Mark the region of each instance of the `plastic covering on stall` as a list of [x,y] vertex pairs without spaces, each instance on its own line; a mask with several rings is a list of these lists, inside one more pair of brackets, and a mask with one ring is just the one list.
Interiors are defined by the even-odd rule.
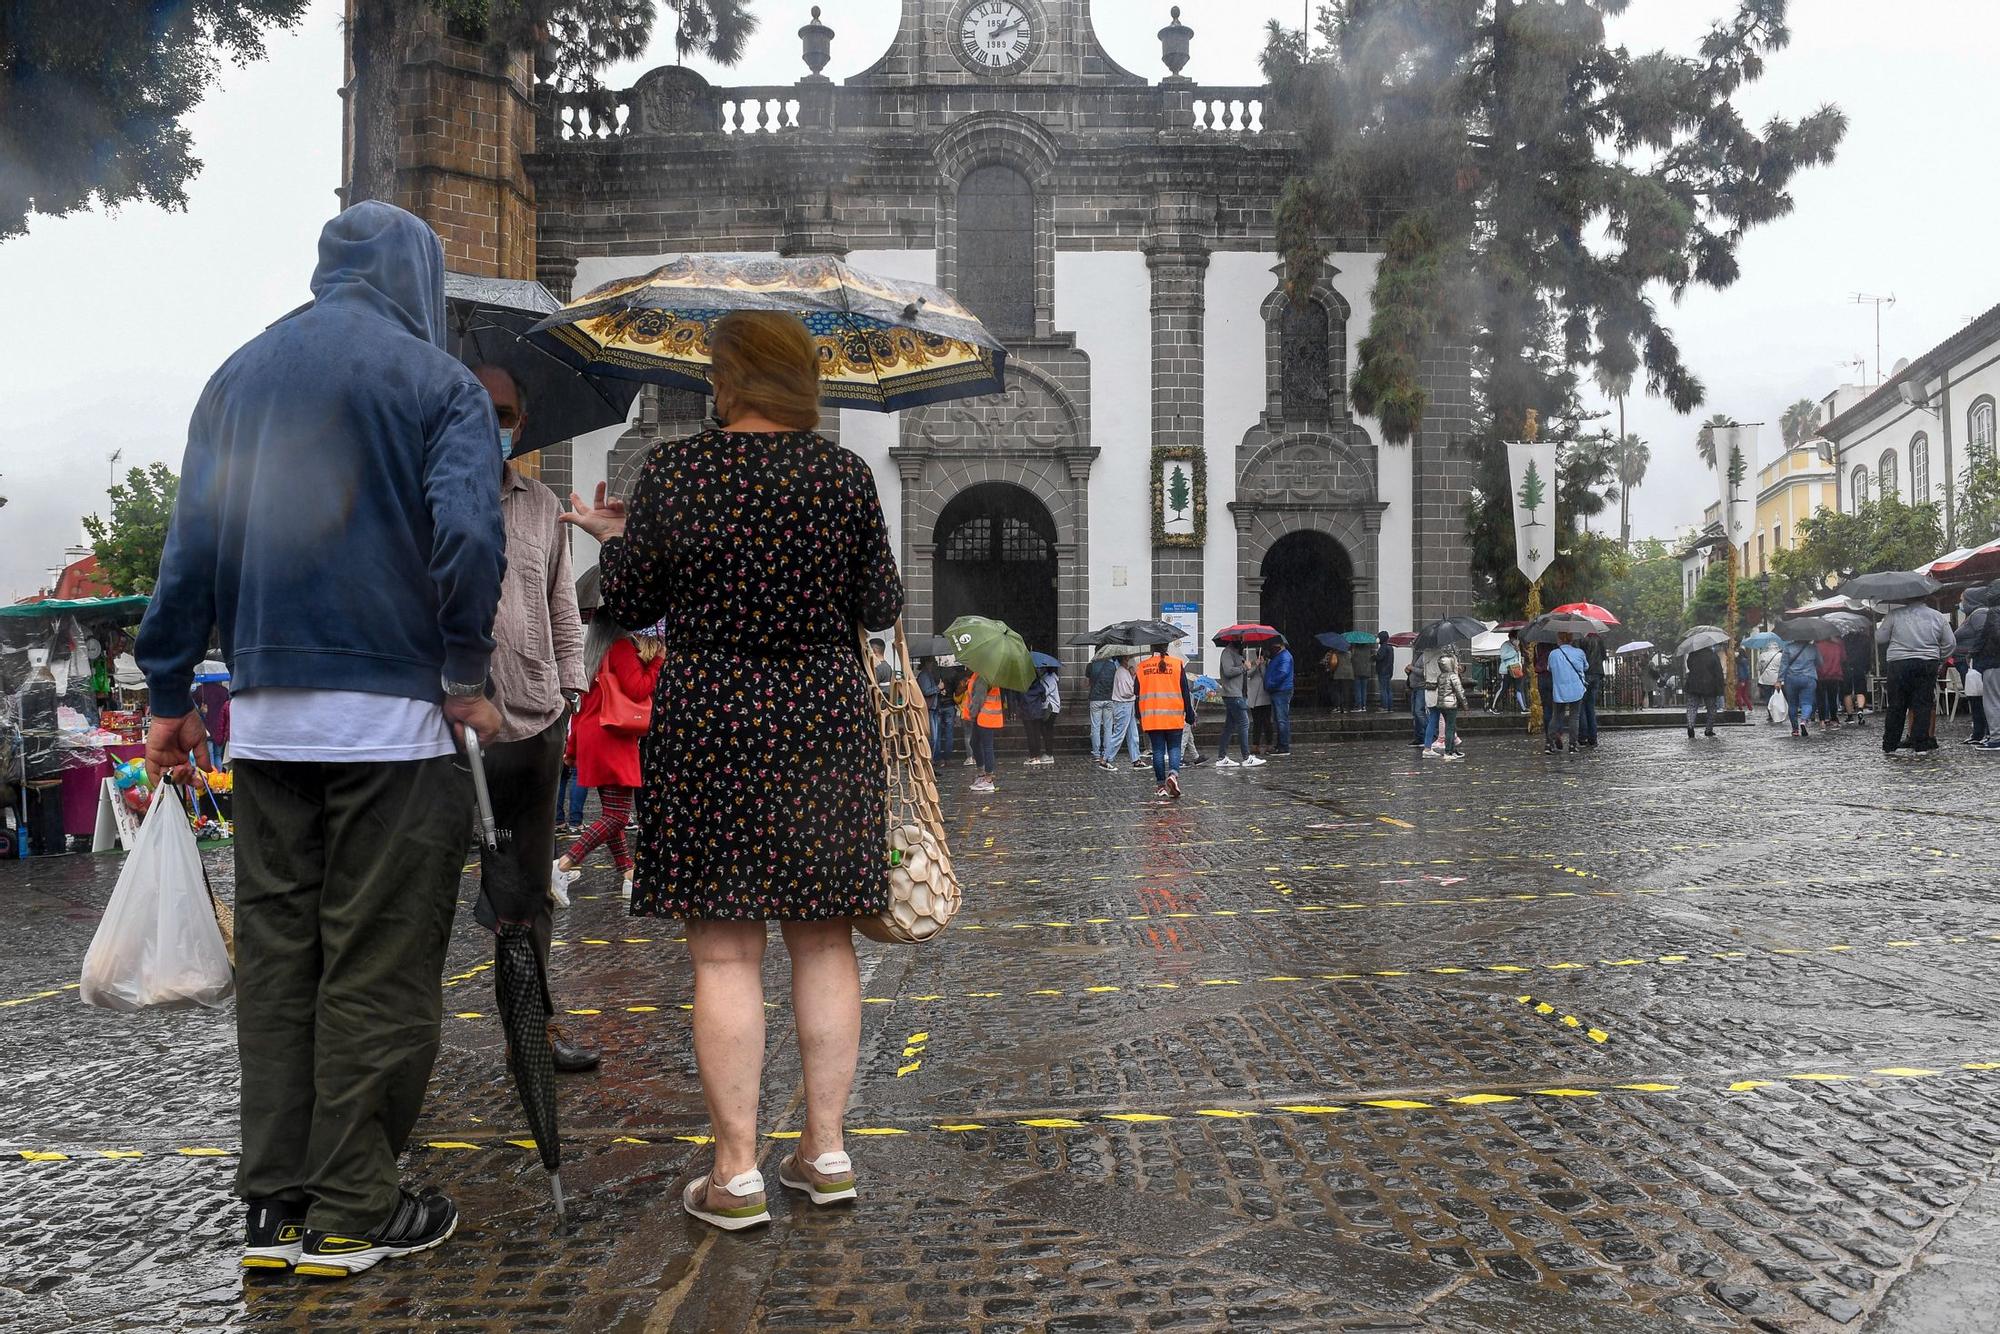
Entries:
[[[99,728],[99,686],[110,684],[104,643],[72,614],[53,612],[39,616],[0,617],[0,781],[34,783],[57,779],[70,768],[101,765],[105,759],[101,747],[122,739]],[[99,636],[111,633],[108,627],[98,629]]]

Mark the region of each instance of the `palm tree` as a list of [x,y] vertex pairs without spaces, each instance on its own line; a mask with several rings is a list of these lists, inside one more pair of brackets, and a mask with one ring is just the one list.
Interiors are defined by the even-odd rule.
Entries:
[[1650,446],[1634,433],[1620,437],[1617,453],[1617,479],[1619,488],[1621,545],[1630,550],[1630,495],[1632,490],[1643,483],[1650,463]]
[[1735,422],[1729,415],[1719,413],[1710,416],[1699,429],[1696,442],[1696,448],[1699,456],[1707,468],[1716,468],[1716,445],[1714,434],[1715,429],[1733,426]]
[[1801,398],[1786,409],[1780,419],[1781,436],[1787,449],[1795,448],[1813,436],[1817,424],[1818,406],[1813,400]]
[[691,52],[701,54],[721,65],[734,66],[741,58],[748,40],[758,26],[758,20],[751,12],[752,0],[666,0],[666,6],[677,18],[676,49],[681,59]]

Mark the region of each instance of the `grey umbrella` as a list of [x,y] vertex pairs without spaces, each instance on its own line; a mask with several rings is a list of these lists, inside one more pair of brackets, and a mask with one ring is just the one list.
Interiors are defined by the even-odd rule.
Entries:
[[601,566],[593,565],[576,579],[576,596],[580,612],[593,612],[602,606]]
[[1417,652],[1424,652],[1461,644],[1468,645],[1487,630],[1484,623],[1469,616],[1447,616],[1427,624],[1417,634],[1412,646]]
[[1838,628],[1843,635],[1872,630],[1875,624],[1869,617],[1858,612],[1834,611],[1823,614],[1824,618]]
[[1161,620],[1143,619],[1115,623],[1101,631],[1101,643],[1142,646],[1160,643],[1170,643],[1186,636],[1187,632],[1179,626]]
[[1923,599],[1938,591],[1943,586],[1927,575],[1914,571],[1884,571],[1859,576],[1841,585],[1838,591],[1841,595],[1856,599],[1903,602]]
[[1727,631],[1712,625],[1698,625],[1690,629],[1679,642],[1674,651],[1674,657],[1682,657],[1705,648],[1716,647],[1728,642],[1731,637]]
[[1605,622],[1577,613],[1546,613],[1532,621],[1522,629],[1520,637],[1524,643],[1556,643],[1559,635],[1566,633],[1576,637],[1605,633],[1609,628]]
[[1774,631],[1785,641],[1793,643],[1812,643],[1841,638],[1841,630],[1827,618],[1820,616],[1802,616],[1780,621]]
[[510,371],[527,397],[526,426],[514,442],[511,457],[517,457],[587,432],[624,423],[641,385],[635,381],[576,371],[521,335],[561,306],[538,281],[487,278],[448,272],[445,276],[447,308],[447,350],[468,366],[493,363]]

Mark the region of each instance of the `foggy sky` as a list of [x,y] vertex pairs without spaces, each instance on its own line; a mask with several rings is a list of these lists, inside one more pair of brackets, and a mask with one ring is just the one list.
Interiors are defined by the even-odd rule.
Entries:
[[[161,460],[178,469],[187,418],[205,380],[224,356],[306,296],[318,230],[335,208],[339,150],[340,0],[319,0],[296,32],[273,36],[266,61],[232,70],[188,122],[203,169],[184,214],[131,205],[115,215],[33,220],[28,236],[0,244],[0,285],[11,318],[0,328],[0,496],[0,600],[12,601],[48,581],[65,545],[81,540],[80,515],[103,510],[109,453],[123,450],[119,469]],[[2000,42],[2000,8],[1954,0],[1904,0],[1888,24],[1879,5],[1858,0],[1796,0],[1793,44],[1739,100],[1751,123],[1837,101],[1853,123],[1837,162],[1800,178],[1795,215],[1754,233],[1739,252],[1745,276],[1727,293],[1698,292],[1665,316],[1709,394],[1695,421],[1713,411],[1774,423],[1763,436],[1768,459],[1780,411],[1797,397],[1820,397],[1858,372],[1840,362],[1873,351],[1873,313],[1848,301],[1853,291],[1894,292],[1900,301],[1883,316],[1883,363],[1921,352],[2000,299],[2000,278],[1984,260],[2000,190],[1988,159],[1992,52]],[[1638,396],[1628,402],[1628,426],[1653,443],[1652,476],[1635,495],[1634,533],[1666,535],[1696,520],[1715,489],[1693,454],[1693,422]],[[1299,22],[1300,0],[1182,0],[1184,20],[1196,30],[1188,76],[1210,84],[1256,84],[1265,19]],[[795,33],[809,6],[792,0],[759,0],[764,29],[737,70],[698,69],[717,83],[785,84],[804,74]],[[886,49],[901,7],[890,0],[820,0],[836,36],[828,75],[838,80],[867,67]],[[1152,0],[1095,0],[1097,32],[1115,59],[1149,79],[1162,76],[1156,36],[1169,6]],[[1634,46],[1685,49],[1729,0],[1636,0],[1613,34]],[[670,41],[659,42],[653,57],[609,73],[607,83],[626,87],[649,65],[672,60]]]

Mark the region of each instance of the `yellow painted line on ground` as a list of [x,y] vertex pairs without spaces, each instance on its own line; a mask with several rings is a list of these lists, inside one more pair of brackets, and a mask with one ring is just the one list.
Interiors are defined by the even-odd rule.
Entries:
[[1538,1014],[1555,1017],[1561,1025],[1580,1032],[1593,1043],[1602,1044],[1609,1040],[1609,1033],[1597,1027],[1588,1025],[1573,1015],[1559,1012],[1558,1008],[1549,1002],[1537,1000],[1533,995],[1522,994],[1516,997],[1517,1003],[1530,1006]]
[[[1592,1086],[1572,1085],[1494,1090],[1439,1091],[1422,1098],[1392,1096],[1331,1101],[1283,1101],[1258,1107],[1049,1112],[1025,1116],[1008,1114],[988,1120],[964,1120],[850,1127],[847,1133],[860,1137],[899,1136],[929,1132],[966,1133],[1014,1128],[1084,1130],[1109,1124],[1149,1126],[1199,1118],[1218,1122],[1277,1116],[1325,1117],[1369,1107],[1384,1112],[1435,1112],[1455,1108],[1478,1108],[1546,1099],[1584,1100],[1624,1093],[1655,1095],[1670,1093],[1703,1094],[1738,1093],[1789,1088],[1803,1095],[1802,1084],[1926,1078],[1958,1072],[2000,1072],[2000,1061],[1972,1061],[1951,1065],[1877,1067],[1865,1070],[1773,1072],[1767,1078],[1731,1078],[1725,1075],[1705,1076],[1694,1082],[1629,1082]],[[13,1150],[10,1155],[28,1163],[66,1163],[83,1156],[130,1160],[149,1156],[142,1148],[54,1147]],[[526,1150],[537,1148],[533,1138],[463,1136],[426,1141],[423,1147],[455,1153],[506,1146]],[[644,1136],[623,1128],[607,1142],[624,1145],[652,1145],[674,1142],[704,1145],[710,1142],[708,1135],[666,1131]],[[187,1146],[170,1150],[175,1155],[197,1158],[233,1157],[237,1149],[214,1146]],[[765,1137],[775,1139],[797,1138],[798,1131],[772,1130]],[[572,1130],[571,1141],[591,1138],[591,1132]]]

